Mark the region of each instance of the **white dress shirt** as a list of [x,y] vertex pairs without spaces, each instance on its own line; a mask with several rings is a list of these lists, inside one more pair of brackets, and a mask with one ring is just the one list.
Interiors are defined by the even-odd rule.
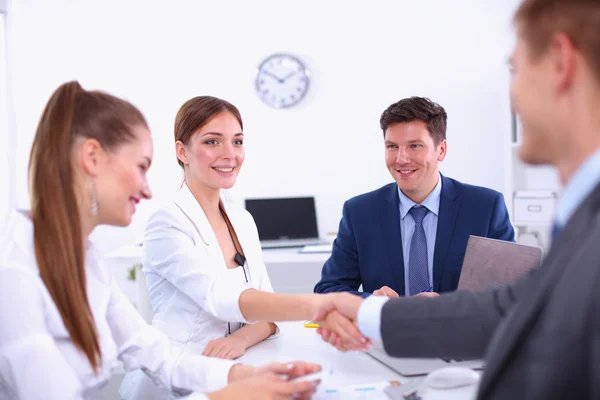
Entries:
[[[180,394],[188,394],[192,391],[210,391],[220,389],[226,385],[233,362],[172,351],[167,336],[147,325],[119,289],[108,268],[104,266],[102,257],[90,242],[86,243],[85,265],[88,301],[95,321],[102,358],[99,373],[95,375],[85,355],[74,346],[52,299],[39,274],[35,254],[32,223],[26,212],[14,211],[0,240],[0,399],[35,399],[54,400],[87,399],[110,378],[115,369],[122,363],[127,372],[141,368],[159,385]],[[205,398],[202,394],[192,398]]]
[[[426,237],[427,249],[427,259],[429,279],[429,286],[433,288],[433,264],[435,245],[437,233],[438,218],[442,185],[441,176],[439,176],[437,184],[433,190],[420,205],[426,207],[429,211],[424,218],[422,223]],[[415,222],[413,218],[409,213],[410,209],[417,204],[409,198],[398,188],[400,220],[404,268],[405,295],[410,294],[409,279],[409,270],[410,250],[413,236],[415,229]]]
[[[225,196],[221,196],[221,202],[237,236],[246,258],[246,265],[229,270],[214,232],[205,214],[185,183],[174,198],[150,217],[145,228],[143,250],[143,269],[153,310],[153,325],[170,338],[172,346],[201,354],[209,341],[222,338],[240,328],[242,323],[253,323],[245,320],[239,309],[239,298],[242,292],[250,288],[273,292],[262,256],[262,251],[255,222],[248,212],[231,201]],[[121,395],[124,400],[143,399],[148,400],[169,398],[141,372],[127,374],[121,386]]]

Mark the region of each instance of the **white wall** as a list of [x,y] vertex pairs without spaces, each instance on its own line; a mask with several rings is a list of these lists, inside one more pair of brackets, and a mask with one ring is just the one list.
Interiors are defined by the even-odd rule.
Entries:
[[[9,209],[10,195],[9,191],[10,173],[10,167],[7,155],[9,138],[7,100],[7,93],[6,89],[7,77],[5,71],[6,66],[5,29],[5,19],[4,15],[0,13],[0,155],[0,223],[1,225]],[[3,3],[0,3],[0,7],[2,7]]]
[[[237,105],[244,117],[247,160],[234,192],[241,197],[304,195],[316,195],[321,233],[337,230],[343,200],[392,181],[384,165],[382,135],[378,125],[380,113],[391,103],[411,95],[427,96],[443,105],[449,113],[448,142],[449,153],[441,172],[463,181],[505,191],[504,148],[510,136],[509,74],[505,63],[513,42],[509,20],[518,0],[403,0],[359,2],[309,0],[298,3],[275,1],[135,1],[23,0],[14,6],[14,60],[18,147],[17,151],[18,203],[27,207],[26,164],[36,124],[46,99],[59,83],[76,78],[87,88],[100,88],[128,99],[140,107],[149,120],[155,143],[155,160],[149,176],[156,198],[139,209],[131,227],[125,229],[105,228],[97,232],[105,249],[114,249],[140,235],[149,211],[178,187],[181,175],[174,158],[172,125],[177,108],[190,97],[203,94],[222,97]],[[309,101],[297,109],[278,111],[267,108],[253,93],[253,75],[262,58],[275,51],[291,52],[305,59],[314,76]]]

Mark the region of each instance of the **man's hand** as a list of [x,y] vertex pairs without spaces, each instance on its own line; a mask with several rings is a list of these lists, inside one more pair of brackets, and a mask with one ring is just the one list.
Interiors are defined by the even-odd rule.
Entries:
[[227,359],[235,359],[240,357],[244,354],[247,347],[246,343],[240,338],[231,335],[227,337],[210,341],[205,348],[202,354],[203,356]]
[[372,295],[379,296],[385,296],[389,298],[396,298],[400,297],[397,292],[387,286],[384,286],[379,289],[374,291]]
[[414,296],[427,297],[439,297],[439,294],[435,292],[422,292],[417,294]]
[[[366,351],[370,347],[371,343],[368,339],[362,340],[357,344],[343,338],[334,332],[342,332],[345,334],[350,334],[351,337],[363,337],[355,324],[351,324],[351,328],[345,328],[345,323],[349,320],[337,311],[331,311],[325,318],[325,319],[319,322],[320,327],[317,329],[317,333],[320,334],[323,340],[329,343],[341,351],[355,350]],[[344,330],[346,329],[350,329],[350,332]]]
[[344,292],[342,293],[334,293],[321,295],[316,314],[312,321],[318,322],[323,321],[329,312],[338,311],[343,316],[347,318],[351,321],[356,321],[358,310],[363,301],[361,297]]
[[317,331],[325,341],[331,344],[341,351],[354,350],[360,350],[364,351],[371,345],[370,341],[361,334],[357,328],[355,323],[357,316],[358,310],[363,300],[361,297],[346,293],[337,293],[328,295],[321,303],[317,313],[313,319],[315,322],[319,323],[320,327]]

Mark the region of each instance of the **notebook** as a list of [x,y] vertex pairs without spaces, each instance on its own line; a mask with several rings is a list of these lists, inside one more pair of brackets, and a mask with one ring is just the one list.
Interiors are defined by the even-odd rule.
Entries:
[[457,289],[466,289],[479,290],[497,286],[505,285],[518,279],[532,269],[540,266],[543,251],[540,247],[526,245],[471,235],[468,240],[460,278]]

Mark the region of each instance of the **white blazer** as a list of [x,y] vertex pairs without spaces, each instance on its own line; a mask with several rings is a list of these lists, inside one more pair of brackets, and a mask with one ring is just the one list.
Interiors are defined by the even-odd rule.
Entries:
[[221,201],[235,231],[246,258],[246,266],[228,269],[218,242],[205,214],[185,183],[172,201],[151,216],[145,228],[143,251],[143,266],[153,311],[153,325],[166,334],[174,341],[200,353],[209,341],[227,336],[229,328],[228,322],[251,323],[243,318],[239,308],[239,297],[243,291],[252,288],[273,292],[263,260],[257,229],[252,216],[245,210],[222,196]]
[[[24,212],[16,211],[12,215],[0,240],[0,399],[21,399],[68,400],[93,398],[122,362],[126,371],[144,369],[154,381],[168,392],[210,391],[222,388],[227,384],[229,371],[234,362],[183,353],[172,348],[166,336],[146,324],[119,289],[101,255],[89,241],[86,246],[85,268],[88,300],[95,321],[102,358],[98,376],[94,373],[85,355],[74,346],[54,302],[40,276],[35,256],[32,221]],[[201,395],[192,398],[207,398]]]
[[[173,347],[201,354],[208,342],[214,339],[223,338],[241,326],[234,322],[251,323],[245,320],[239,309],[239,297],[243,291],[252,288],[273,292],[262,257],[262,251],[255,222],[248,212],[221,195],[221,201],[235,231],[246,258],[246,266],[232,269],[227,268],[221,248],[205,214],[185,183],[174,198],[150,217],[145,228],[143,248],[143,267],[153,312],[153,325],[169,337]],[[170,393],[155,386],[147,376],[140,371],[127,374],[123,381],[120,391],[123,400],[158,400],[175,399]]]

